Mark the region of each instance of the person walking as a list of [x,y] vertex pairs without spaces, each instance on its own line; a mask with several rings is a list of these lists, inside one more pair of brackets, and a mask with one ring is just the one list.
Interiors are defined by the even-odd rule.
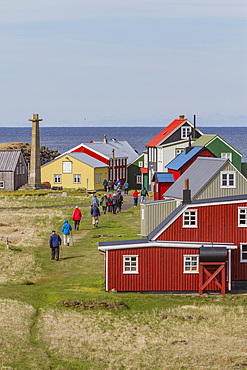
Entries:
[[64,238],[64,245],[70,246],[69,245],[70,235],[70,231],[72,231],[72,228],[70,224],[69,224],[67,219],[65,219],[64,224],[62,228],[62,230]]
[[111,194],[109,194],[108,201],[108,212],[112,212],[112,199]]
[[122,197],[121,190],[117,195],[117,213],[120,212],[121,212],[123,200],[123,195]]
[[108,192],[110,192],[112,187],[112,182],[110,179],[108,182]]
[[103,183],[104,188],[105,192],[107,191],[108,183],[109,182],[105,179]]
[[145,187],[144,187],[141,192],[141,203],[144,203],[146,198],[147,195],[148,197],[148,192]]
[[117,198],[116,194],[113,194],[112,199],[112,208],[113,214],[116,214],[117,204]]
[[61,244],[61,239],[59,235],[55,233],[54,229],[52,232],[52,235],[50,237],[49,243],[51,250],[51,260],[54,260],[56,255],[56,261],[60,260],[59,259],[59,247]]
[[104,194],[104,195],[101,199],[100,204],[102,207],[104,215],[105,214],[106,214],[107,207],[108,203],[108,199],[106,194]]
[[98,227],[99,218],[100,214],[100,211],[97,205],[96,204],[95,202],[91,208],[90,212],[92,216],[92,223],[94,227]]
[[74,227],[75,230],[79,230],[79,227],[80,221],[82,217],[81,211],[79,209],[77,205],[73,213],[72,218],[74,221],[75,226]]
[[91,204],[91,208],[94,204],[95,202],[96,204],[96,206],[99,207],[99,201],[96,194],[95,194],[93,198]]
[[129,188],[129,184],[128,184],[127,180],[126,180],[123,186],[124,192],[124,193],[128,195]]
[[119,185],[121,190],[122,187],[121,182],[118,178],[117,181],[115,183],[116,189],[120,188],[119,187]]
[[133,193],[134,205],[134,207],[137,207],[138,199],[138,194],[141,192],[139,192],[135,189]]

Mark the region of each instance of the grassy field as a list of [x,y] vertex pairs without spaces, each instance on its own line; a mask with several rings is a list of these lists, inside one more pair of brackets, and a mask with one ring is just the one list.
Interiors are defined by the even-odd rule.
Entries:
[[[1,211],[0,217],[0,364],[3,369],[183,369],[232,369],[247,368],[247,295],[202,295],[195,294],[185,295],[157,295],[106,293],[104,285],[104,256],[97,250],[97,241],[101,240],[100,235],[114,235],[102,240],[137,238],[140,231],[140,211],[139,206],[119,215],[106,214],[101,216],[98,230],[92,228],[89,205],[90,199],[73,192],[67,197],[41,195],[5,194],[0,196]],[[62,247],[62,259],[58,261],[51,261],[48,243],[52,228],[60,232],[65,217],[71,222],[72,209],[66,206],[79,203],[79,199],[85,199],[80,230],[73,233],[75,242],[73,247]],[[19,206],[26,201],[24,209],[10,209]],[[41,208],[49,206],[50,201],[55,208]],[[6,248],[6,237],[9,241],[9,249]],[[60,204],[63,197],[66,204]]]

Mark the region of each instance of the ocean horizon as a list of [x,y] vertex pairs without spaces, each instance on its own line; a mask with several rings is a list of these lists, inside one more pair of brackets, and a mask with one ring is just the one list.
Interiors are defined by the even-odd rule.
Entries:
[[[40,144],[50,149],[57,150],[61,153],[65,152],[81,143],[87,143],[92,140],[96,141],[103,140],[105,133],[108,139],[126,140],[140,154],[146,149],[145,146],[150,140],[163,130],[164,127],[141,127],[137,126],[133,127],[96,127],[40,127]],[[247,146],[243,143],[247,142],[247,127],[205,127],[198,127],[205,134],[217,134],[229,144],[243,155],[242,157],[242,161],[247,161]],[[0,127],[0,143],[17,142],[24,142],[31,143],[32,127]]]

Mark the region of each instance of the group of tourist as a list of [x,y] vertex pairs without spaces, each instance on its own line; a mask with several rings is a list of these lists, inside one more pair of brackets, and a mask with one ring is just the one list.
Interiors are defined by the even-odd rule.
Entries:
[[107,192],[107,189],[109,193],[113,191],[114,189],[114,184],[117,190],[119,187],[119,186],[124,189],[124,193],[127,194],[128,194],[129,189],[129,185],[126,179],[125,183],[124,183],[122,187],[121,182],[119,179],[115,182],[115,185],[111,180],[107,181],[106,178],[103,183],[104,188],[105,192]]

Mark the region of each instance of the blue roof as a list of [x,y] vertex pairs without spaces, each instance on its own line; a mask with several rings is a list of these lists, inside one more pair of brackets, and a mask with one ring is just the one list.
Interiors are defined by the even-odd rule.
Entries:
[[174,178],[173,173],[157,173],[155,174],[156,180],[159,183],[170,182],[174,183]]
[[170,162],[164,167],[166,168],[174,170],[179,170],[191,159],[202,150],[203,147],[192,147],[192,149],[187,153],[186,154],[186,149],[182,152]]

